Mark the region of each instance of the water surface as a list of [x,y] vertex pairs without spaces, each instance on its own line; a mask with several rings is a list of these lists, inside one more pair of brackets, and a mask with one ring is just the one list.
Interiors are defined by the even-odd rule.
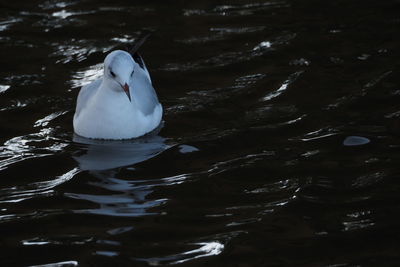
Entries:
[[[7,1],[0,2],[0,121],[2,130],[0,136],[0,262],[2,266],[26,266],[56,264],[52,266],[149,266],[173,264],[179,266],[396,266],[399,261],[399,173],[398,169],[400,142],[399,33],[399,1],[250,1],[246,0],[226,1],[69,1],[35,0],[28,3]],[[164,124],[159,132],[139,139],[121,142],[89,142],[73,135],[72,124],[75,102],[80,87],[101,76],[105,53],[136,38],[146,31],[155,32],[141,50],[165,111]]]

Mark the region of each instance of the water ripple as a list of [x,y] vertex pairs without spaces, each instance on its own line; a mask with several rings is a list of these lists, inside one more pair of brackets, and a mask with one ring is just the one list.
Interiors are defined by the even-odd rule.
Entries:
[[2,93],[8,90],[10,87],[9,85],[0,85],[0,93]]
[[267,94],[267,95],[262,98],[262,101],[268,101],[273,99],[279,96],[287,90],[288,86],[296,81],[304,71],[298,71],[300,72],[296,72],[290,75],[287,80],[284,81],[280,87],[276,90]]
[[68,235],[66,236],[60,236],[55,238],[41,237],[37,237],[21,241],[22,245],[27,246],[32,246],[53,245],[83,245],[89,243],[93,243],[94,239],[76,235]]
[[342,222],[344,227],[343,231],[351,231],[358,230],[374,226],[376,224],[375,223],[372,218],[372,212],[370,211],[357,211],[359,212],[354,212],[346,215],[345,221]]
[[102,71],[103,67],[103,63],[99,63],[99,64],[94,65],[84,69],[76,72],[73,76],[69,83],[71,84],[73,88],[80,88],[85,85],[97,79],[102,77],[103,72]]
[[161,67],[161,70],[170,71],[189,71],[207,69],[219,67],[224,67],[230,65],[248,61],[252,60],[255,58],[263,56],[276,48],[274,46],[287,45],[289,41],[295,38],[296,34],[291,33],[287,33],[278,37],[273,40],[266,40],[262,41],[255,46],[249,50],[234,52],[228,52],[220,53],[209,58],[187,63],[170,63],[163,67]]
[[0,32],[7,30],[9,30],[11,27],[12,26],[17,23],[23,21],[22,18],[9,18],[6,20],[0,21]]
[[[62,63],[64,64],[74,62],[81,62],[88,59],[92,55],[105,53],[113,48],[112,44],[107,46],[98,45],[93,41],[71,39],[66,42],[62,43],[53,43],[52,45],[55,51],[48,56],[57,58],[56,63]],[[99,64],[94,66],[101,65]]]
[[70,267],[79,266],[79,265],[78,261],[74,261],[73,260],[69,261],[65,261],[49,263],[48,264],[32,265],[31,265],[27,267]]
[[[0,79],[0,111],[3,128],[0,146],[0,218],[3,253],[0,262],[9,266],[148,265],[177,265],[326,266],[359,264],[374,265],[396,264],[397,202],[399,187],[396,183],[399,141],[398,41],[394,36],[400,21],[394,7],[398,1],[348,1],[334,2],[270,0],[212,1],[178,1],[161,4],[153,1],[116,1],[41,0],[32,2],[7,2],[0,12],[0,26],[3,68]],[[143,48],[165,111],[165,125],[151,137],[123,142],[84,140],[72,136],[72,119],[77,89],[101,77],[104,54],[116,45],[124,46],[146,29],[156,29]]]
[[52,0],[48,0],[44,2],[40,4],[39,3],[39,7],[45,10],[54,9],[65,8],[69,6],[71,6],[77,4],[77,1],[62,1]]
[[256,73],[237,77],[232,83],[229,87],[217,88],[213,89],[201,90],[195,90],[187,92],[186,96],[179,98],[179,105],[172,106],[167,109],[167,112],[178,112],[197,111],[209,108],[210,105],[214,105],[221,101],[234,97],[239,95],[248,93],[250,89],[265,77],[266,77],[266,74],[260,73]]
[[75,175],[80,172],[78,168],[74,168],[74,169],[62,175],[50,180],[32,183],[25,185],[18,186],[14,186],[9,188],[4,188],[0,189],[0,203],[5,203],[10,202],[15,203],[19,202],[36,197],[49,196],[55,193],[53,189],[57,186],[66,182],[74,178]]
[[196,259],[204,257],[219,255],[224,249],[224,245],[216,241],[212,241],[208,242],[204,242],[191,244],[194,245],[200,246],[199,248],[183,252],[179,254],[176,254],[163,257],[145,258],[135,258],[135,260],[140,261],[146,262],[151,266],[156,266],[166,264],[177,264],[182,263]]
[[353,103],[357,100],[361,98],[366,96],[371,90],[373,88],[374,88],[384,80],[388,77],[390,77],[393,72],[394,71],[390,70],[382,73],[376,77],[372,78],[371,80],[364,84],[364,85],[361,89],[356,92],[337,98],[335,101],[327,106],[326,109],[330,110],[338,108]]
[[298,188],[299,184],[297,179],[282,179],[282,180],[269,184],[267,184],[262,187],[256,188],[257,189],[248,190],[244,191],[247,193],[256,194],[261,194],[265,193],[267,194],[276,193],[280,193],[283,191],[293,191]]
[[35,212],[17,213],[14,212],[10,214],[4,214],[0,215],[0,223],[16,222],[22,220],[33,220],[59,214],[62,212],[59,210],[51,210],[45,209],[47,210],[33,211]]
[[109,176],[113,174],[107,171],[100,172],[90,172],[101,180],[97,182],[89,182],[90,185],[102,188],[111,191],[121,193],[119,194],[99,195],[76,193],[65,193],[65,197],[87,201],[98,204],[98,208],[93,209],[75,210],[76,213],[85,213],[101,215],[124,217],[134,217],[161,214],[156,212],[149,212],[148,210],[158,206],[165,205],[168,199],[161,199],[149,200],[148,197],[156,187],[177,185],[183,183],[188,177],[188,175],[180,175],[158,179],[146,180],[124,180]]
[[213,27],[208,30],[212,33],[205,36],[200,36],[196,35],[196,36],[184,39],[176,40],[179,42],[189,44],[198,44],[211,42],[216,41],[220,41],[225,40],[230,37],[234,35],[239,35],[260,32],[267,28],[264,26],[254,26],[252,27],[239,27],[235,28],[231,27]]
[[371,173],[364,175],[360,176],[353,180],[351,186],[354,188],[362,188],[370,186],[373,186],[380,182],[386,177],[386,173],[383,171],[378,171],[380,172]]
[[324,127],[326,128],[319,129],[315,131],[309,132],[300,137],[294,138],[292,139],[295,140],[300,140],[305,142],[317,140],[327,138],[329,137],[338,135],[340,132],[338,129],[329,127]]
[[34,127],[43,127],[47,126],[50,122],[58,117],[59,117],[67,113],[67,111],[59,111],[54,113],[53,113],[43,118],[36,121],[34,125]]
[[183,12],[184,16],[216,16],[214,15],[223,16],[249,16],[264,10],[287,7],[290,5],[286,2],[282,1],[267,1],[265,2],[261,2],[248,4],[238,5],[219,5],[210,10],[192,9],[185,9]]
[[264,158],[272,157],[275,155],[275,151],[262,151],[261,153],[251,154],[236,158],[225,161],[221,161],[212,165],[210,169],[208,170],[209,176],[213,176],[221,174],[221,173],[248,166],[252,166],[256,161],[260,161],[266,159]]
[[103,215],[117,217],[139,217],[153,215],[158,215],[161,213],[153,212],[147,212],[148,209],[163,205],[166,203],[166,199],[162,199],[147,201],[139,204],[137,203],[128,203],[123,201],[134,202],[130,197],[126,197],[122,200],[122,196],[98,196],[78,194],[65,194],[65,196],[76,199],[90,201],[100,205],[100,207],[93,209],[86,209],[74,210],[73,212],[77,213],[90,214]]
[[[18,136],[13,138],[6,141],[2,147],[0,147],[0,156],[4,158],[0,162],[0,170],[4,170],[9,166],[15,163],[20,162],[24,160],[48,156],[56,152],[62,151],[68,144],[57,138],[49,136],[53,129],[51,128],[43,128],[40,132],[23,136]],[[49,144],[45,144],[41,141],[53,141]]]

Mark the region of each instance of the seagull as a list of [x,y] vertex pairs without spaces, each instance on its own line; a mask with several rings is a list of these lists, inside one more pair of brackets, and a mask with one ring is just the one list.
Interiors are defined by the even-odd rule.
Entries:
[[152,85],[150,75],[142,58],[137,51],[148,36],[148,35],[140,40],[127,51],[119,50],[112,51],[105,57],[103,77],[94,81],[91,83],[82,87],[78,96],[73,122],[74,131],[78,135],[86,138],[115,140],[130,139],[142,136],[154,130],[160,125],[163,111],[162,106],[159,102],[157,95]]

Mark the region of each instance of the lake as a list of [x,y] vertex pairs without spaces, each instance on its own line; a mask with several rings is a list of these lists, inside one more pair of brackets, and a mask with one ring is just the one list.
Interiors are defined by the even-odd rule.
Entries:
[[[400,74],[399,1],[344,0],[326,1],[275,0],[155,1],[33,0],[35,1],[0,1],[0,146],[0,266],[7,266],[263,266],[399,266],[400,182]],[[157,131],[142,138],[120,141],[96,141],[74,136],[72,122],[79,88],[101,76],[104,57],[112,49],[125,46],[146,32],[153,32],[140,50],[149,70],[160,101],[164,108],[163,123]]]

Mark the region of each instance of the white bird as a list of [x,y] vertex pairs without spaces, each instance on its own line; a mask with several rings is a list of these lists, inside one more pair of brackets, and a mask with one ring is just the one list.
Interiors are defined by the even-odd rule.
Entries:
[[145,40],[141,40],[129,53],[121,50],[117,50],[112,52],[107,55],[104,61],[104,70],[103,77],[81,88],[77,101],[76,109],[73,120],[73,124],[75,133],[86,138],[101,139],[129,139],[138,137],[150,132],[159,126],[162,117],[163,109],[159,102],[148,71],[141,56],[135,51]]

